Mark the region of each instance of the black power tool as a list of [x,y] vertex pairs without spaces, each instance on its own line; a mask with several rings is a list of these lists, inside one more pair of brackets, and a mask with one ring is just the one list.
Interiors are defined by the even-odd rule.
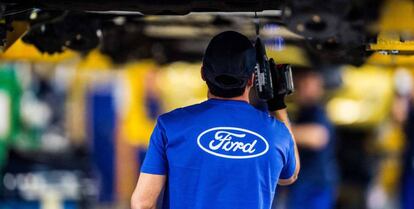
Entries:
[[258,96],[260,99],[267,100],[274,98],[276,95],[274,94],[283,95],[288,95],[293,93],[294,89],[291,66],[287,64],[281,64],[277,65],[273,59],[274,58],[268,59],[266,53],[265,48],[260,38],[257,38],[255,43],[257,64],[255,70],[255,85]]

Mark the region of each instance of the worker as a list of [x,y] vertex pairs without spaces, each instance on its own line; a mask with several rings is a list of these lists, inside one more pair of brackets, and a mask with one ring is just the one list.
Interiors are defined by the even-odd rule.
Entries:
[[298,107],[292,123],[292,130],[299,149],[300,157],[302,160],[302,166],[298,181],[288,189],[287,208],[292,209],[329,209],[334,207],[335,199],[335,190],[337,179],[337,167],[335,157],[335,145],[333,125],[331,124],[321,103],[321,99],[324,93],[324,84],[322,76],[320,73],[310,68],[300,67],[295,67],[294,71],[295,93],[293,98]]
[[[402,187],[401,196],[402,201],[401,203],[402,209],[414,209],[414,150],[414,95],[413,95],[406,97],[407,102],[407,116],[405,119],[405,126],[404,130],[405,132],[406,144],[403,157],[403,167],[401,187]],[[414,90],[413,93],[414,94]]]
[[297,177],[300,165],[295,142],[288,128],[284,99],[284,95],[276,95],[273,99],[268,101],[269,107],[269,112],[259,111],[249,104],[249,93],[254,84],[254,71],[256,63],[256,53],[255,49],[247,37],[237,32],[227,31],[215,36],[210,42],[204,54],[201,76],[208,86],[208,99],[201,103],[178,109],[160,116],[151,137],[148,151],[141,169],[141,173],[135,190],[131,199],[131,208],[136,209],[147,209],[156,208],[157,199],[164,187],[164,192],[162,208],[167,209],[270,209],[277,184],[287,185],[293,183]]

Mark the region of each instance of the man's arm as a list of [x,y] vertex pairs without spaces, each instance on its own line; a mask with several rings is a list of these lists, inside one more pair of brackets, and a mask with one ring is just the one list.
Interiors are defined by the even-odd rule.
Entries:
[[289,185],[293,183],[297,180],[300,169],[300,162],[298,150],[296,144],[295,138],[293,134],[288,116],[286,108],[285,109],[277,110],[270,113],[277,119],[281,121],[285,124],[289,131],[292,137],[294,145],[294,152],[296,164],[295,170],[293,176],[288,179],[279,179],[278,184],[281,185]]
[[131,209],[156,209],[157,200],[163,188],[166,181],[166,175],[157,175],[151,174],[141,173],[137,184],[132,196],[131,201]]
[[167,138],[165,134],[165,130],[162,124],[162,120],[160,116],[157,121],[156,125],[151,136],[148,149],[143,163],[141,167],[141,173],[137,185],[133,194],[131,198],[131,209],[156,209],[157,200],[165,184],[168,167],[166,152],[166,148]]
[[295,136],[295,139],[298,145],[302,147],[308,148],[314,150],[319,150],[325,147],[327,144],[329,140],[329,132],[327,128],[317,123],[311,123],[307,124],[299,125],[295,125],[291,128]]

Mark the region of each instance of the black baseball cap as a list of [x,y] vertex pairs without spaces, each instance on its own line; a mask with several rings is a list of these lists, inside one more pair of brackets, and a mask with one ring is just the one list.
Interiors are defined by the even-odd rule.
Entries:
[[256,63],[256,52],[254,47],[247,37],[235,31],[226,31],[215,36],[210,42],[204,54],[202,72],[205,79],[210,90],[215,95],[225,97],[231,97],[243,92],[248,80],[254,71]]

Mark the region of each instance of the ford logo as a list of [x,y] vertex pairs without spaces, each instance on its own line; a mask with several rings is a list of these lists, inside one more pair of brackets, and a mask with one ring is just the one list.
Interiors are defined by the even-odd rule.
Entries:
[[235,159],[241,159],[254,158],[265,154],[269,149],[269,145],[266,139],[262,136],[255,132],[248,130],[240,128],[232,127],[216,127],[204,131],[198,135],[197,142],[199,147],[204,151],[208,153],[219,157]]

